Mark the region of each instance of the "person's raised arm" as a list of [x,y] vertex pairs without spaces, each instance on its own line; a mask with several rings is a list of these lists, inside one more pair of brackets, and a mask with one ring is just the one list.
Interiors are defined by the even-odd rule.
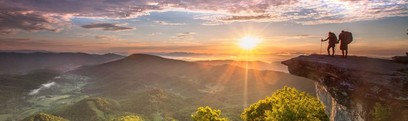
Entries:
[[323,40],[322,38],[321,41],[325,41],[329,40],[329,37]]

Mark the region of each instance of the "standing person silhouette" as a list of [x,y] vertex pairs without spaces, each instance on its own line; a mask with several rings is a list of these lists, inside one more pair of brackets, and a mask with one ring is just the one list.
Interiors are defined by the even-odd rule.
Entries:
[[347,31],[342,30],[343,31],[339,34],[340,48],[341,52],[342,50],[342,57],[346,58],[348,55],[348,44],[350,44],[353,40],[352,33]]
[[[329,32],[328,35],[328,37],[327,38],[323,40],[322,38],[321,40],[322,42],[325,41],[329,40],[328,43],[327,51],[329,56],[333,56],[334,56],[335,50],[335,46],[337,42],[337,38],[335,34],[333,32]],[[330,47],[332,50],[332,55],[330,53]]]

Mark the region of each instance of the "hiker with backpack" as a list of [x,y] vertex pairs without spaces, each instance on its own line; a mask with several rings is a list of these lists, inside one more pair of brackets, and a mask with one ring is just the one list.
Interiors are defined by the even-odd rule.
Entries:
[[340,49],[342,52],[342,57],[346,58],[348,54],[348,44],[350,44],[351,43],[353,39],[352,34],[351,32],[345,31],[343,30],[339,35],[339,40],[337,41],[340,41]]
[[[329,44],[327,48],[328,55],[330,56],[334,56],[335,50],[335,46],[337,42],[337,38],[335,34],[333,32],[329,32],[328,34],[328,38],[323,40],[322,38],[321,40],[322,42],[325,41],[329,40],[328,43]],[[330,47],[332,50],[332,55],[330,55]]]

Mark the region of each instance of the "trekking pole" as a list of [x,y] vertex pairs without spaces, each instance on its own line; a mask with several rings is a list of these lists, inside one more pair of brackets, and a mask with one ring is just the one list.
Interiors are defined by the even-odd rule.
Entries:
[[320,51],[320,56],[322,53],[322,38],[321,40],[321,44]]

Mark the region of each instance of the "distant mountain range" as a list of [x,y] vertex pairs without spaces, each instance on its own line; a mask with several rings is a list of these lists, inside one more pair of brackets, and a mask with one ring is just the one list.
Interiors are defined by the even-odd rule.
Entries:
[[22,74],[27,73],[34,70],[43,69],[50,69],[54,70],[63,71],[71,70],[83,65],[90,65],[99,64],[110,61],[118,59],[123,58],[123,56],[115,54],[109,54],[99,55],[95,54],[77,53],[63,53],[41,52],[27,52],[0,52],[0,74]]
[[[4,61],[14,65],[27,64],[17,69],[13,69],[13,72],[26,72],[27,74],[21,76],[13,75],[0,75],[0,98],[8,102],[18,99],[18,102],[6,105],[1,105],[0,115],[10,116],[16,119],[23,118],[35,114],[36,110],[71,120],[106,120],[117,115],[128,113],[139,115],[148,120],[190,120],[191,115],[199,106],[209,106],[223,110],[223,115],[232,120],[240,120],[239,116],[244,107],[268,96],[285,86],[290,86],[314,95],[315,91],[314,83],[304,78],[293,76],[284,72],[246,68],[242,65],[247,63],[252,66],[258,66],[265,67],[268,63],[257,61],[252,62],[240,61],[206,61],[192,62],[172,59],[146,54],[135,54],[125,57],[113,54],[95,55],[80,53],[0,53],[2,63],[0,69],[6,72],[9,67]],[[79,67],[60,74],[46,73],[40,73],[29,75],[36,70],[44,68],[62,68],[66,66]],[[56,87],[41,91],[39,95],[28,95],[29,91],[51,81],[56,83]],[[65,86],[71,83],[85,84],[85,86]],[[56,105],[56,107],[47,107],[47,105]],[[22,113],[11,113],[17,111],[23,111]],[[31,101],[39,101],[39,104]],[[30,113],[24,112],[30,109]],[[79,83],[78,79],[84,80]],[[13,96],[7,94],[11,92]]]

